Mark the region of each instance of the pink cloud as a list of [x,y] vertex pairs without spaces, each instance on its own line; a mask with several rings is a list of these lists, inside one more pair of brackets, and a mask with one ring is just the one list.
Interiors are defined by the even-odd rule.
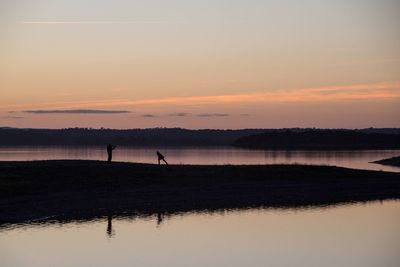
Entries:
[[[147,106],[198,106],[224,104],[260,103],[283,102],[317,102],[330,101],[353,100],[366,100],[370,99],[379,100],[387,100],[400,98],[400,82],[385,82],[385,83],[333,86],[310,88],[303,88],[280,90],[273,90],[262,92],[255,92],[238,94],[205,96],[172,97],[130,100],[132,99],[124,99],[93,101],[66,102],[50,103],[43,103],[40,108],[50,108],[54,107],[61,108],[91,108],[100,107],[104,108],[111,107],[124,107]],[[19,106],[8,106],[8,108],[14,108]]]

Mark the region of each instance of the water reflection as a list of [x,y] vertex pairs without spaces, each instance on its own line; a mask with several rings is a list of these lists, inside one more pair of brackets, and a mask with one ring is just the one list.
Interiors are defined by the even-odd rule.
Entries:
[[[106,231],[108,238],[113,238],[116,234],[115,230],[112,225],[113,215],[108,215],[107,218],[107,226]],[[155,214],[156,220],[156,227],[159,228],[163,222],[165,218],[165,213],[163,212],[159,212]],[[127,218],[126,216],[122,216],[119,218],[122,218],[126,220]],[[91,221],[91,219],[88,219],[88,221]],[[131,219],[133,218],[131,217],[130,217]],[[92,220],[95,221],[95,220],[96,219]],[[117,215],[116,217],[118,218]]]
[[[315,266],[334,267],[338,266],[369,267],[383,266],[397,267],[399,262],[398,249],[400,245],[400,201],[395,201],[372,202],[321,207],[304,207],[300,209],[266,208],[177,213],[173,214],[159,213],[114,216],[114,214],[95,219],[53,223],[39,226],[26,225],[24,227],[0,230],[0,266],[36,267],[65,266],[172,266],[176,267],[187,266],[199,267],[208,266],[298,266],[302,267]],[[164,223],[167,216],[168,223]],[[161,223],[162,227],[157,227]]]
[[210,216],[224,216],[228,214],[238,214],[251,211],[259,212],[272,211],[277,211],[282,213],[293,212],[298,213],[311,211],[316,212],[321,212],[335,208],[354,206],[367,206],[376,203],[400,203],[400,200],[368,200],[366,201],[349,201],[329,203],[302,205],[291,205],[285,206],[277,205],[264,205],[243,207],[227,208],[216,208],[198,209],[196,208],[184,211],[177,210],[146,212],[127,210],[113,212],[107,211],[105,216],[103,212],[93,213],[84,216],[80,215],[61,215],[49,216],[17,223],[0,223],[0,232],[2,232],[16,229],[37,228],[49,227],[53,225],[65,225],[74,224],[78,226],[90,223],[97,222],[106,223],[106,234],[110,239],[117,234],[113,225],[113,220],[124,221],[129,221],[133,222],[138,220],[143,221],[150,221],[154,222],[154,228],[158,228],[164,224],[167,219],[172,219],[181,217],[197,215]]
[[112,238],[115,234],[115,230],[113,230],[112,225],[112,215],[108,215],[110,216],[107,216],[107,231],[106,231],[109,238]]
[[[114,154],[115,161],[135,162],[146,163],[157,163],[157,157],[155,157],[155,151],[159,149],[167,156],[171,164],[297,164],[306,164],[333,165],[352,168],[391,171],[400,172],[400,168],[371,163],[370,162],[400,155],[400,150],[375,150],[353,151],[276,151],[252,150],[227,147],[205,148],[146,148],[118,147],[118,149]],[[104,147],[99,147],[94,146],[90,147],[0,147],[0,160],[35,160],[58,159],[77,159],[106,160],[107,156]]]
[[165,215],[164,213],[158,212],[157,215],[157,227],[161,227],[160,226],[162,223],[164,219]]

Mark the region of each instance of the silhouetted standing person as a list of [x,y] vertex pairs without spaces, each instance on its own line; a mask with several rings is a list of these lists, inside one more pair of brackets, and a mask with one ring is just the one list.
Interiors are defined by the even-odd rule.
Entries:
[[167,161],[166,161],[164,156],[158,151],[155,153],[157,153],[158,159],[158,163],[160,166],[160,162],[163,161],[164,161],[166,165],[168,165]]
[[111,163],[112,159],[112,152],[116,147],[116,146],[109,144],[107,146],[108,159],[107,162],[110,163]]

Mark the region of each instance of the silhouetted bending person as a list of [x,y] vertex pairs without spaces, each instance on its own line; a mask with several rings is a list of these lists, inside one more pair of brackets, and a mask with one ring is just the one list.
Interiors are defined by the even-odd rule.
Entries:
[[166,161],[164,156],[158,151],[155,153],[157,153],[158,159],[158,163],[160,166],[160,162],[163,161],[168,165],[167,161]]
[[116,147],[116,146],[109,144],[107,146],[108,159],[107,162],[110,163],[111,163],[112,159],[112,152]]

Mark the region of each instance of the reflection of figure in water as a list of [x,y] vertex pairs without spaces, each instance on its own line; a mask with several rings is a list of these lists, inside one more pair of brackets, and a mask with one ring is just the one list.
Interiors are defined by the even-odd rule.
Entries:
[[108,221],[107,226],[107,234],[109,238],[110,238],[115,235],[115,234],[112,228],[112,215],[108,215],[107,220]]
[[166,165],[168,165],[168,164],[163,155],[158,151],[156,153],[158,157],[158,163],[160,166],[160,162],[161,160],[165,162]]
[[107,146],[108,160],[107,159],[108,163],[111,163],[112,159],[112,151],[117,147],[114,145],[108,144]]
[[158,212],[157,215],[157,227],[159,227],[163,221],[164,219],[164,213],[162,213]]

